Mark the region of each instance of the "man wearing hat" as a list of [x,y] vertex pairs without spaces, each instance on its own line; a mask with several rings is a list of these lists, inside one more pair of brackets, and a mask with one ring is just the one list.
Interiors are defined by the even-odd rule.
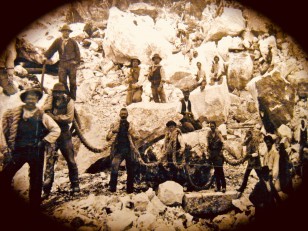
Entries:
[[160,63],[162,59],[159,55],[160,54],[154,54],[152,58],[153,64],[150,68],[149,70],[148,79],[151,82],[151,86],[152,94],[154,102],[158,103],[160,102],[162,103],[166,103],[166,96],[164,90],[163,85],[166,81],[165,76],[165,72],[163,68],[160,64]]
[[140,68],[139,66],[141,62],[137,57],[132,57],[131,59],[130,70],[127,81],[128,85],[127,92],[126,105],[130,105],[132,103],[141,102],[142,100],[141,96],[142,94],[142,86],[138,84],[139,77],[140,73]]
[[42,93],[40,89],[36,89],[32,88],[23,92],[20,96],[21,99],[25,104],[7,111],[3,117],[3,132],[6,140],[8,152],[11,153],[11,158],[1,173],[0,180],[0,190],[6,190],[10,191],[10,185],[15,174],[25,163],[28,163],[30,167],[30,186],[29,195],[30,205],[38,209],[41,202],[42,180],[44,160],[44,147],[54,143],[55,143],[60,134],[60,129],[56,122],[48,115],[35,106],[42,97]]
[[[72,31],[69,26],[65,24],[60,30],[62,33],[62,37],[57,38],[50,47],[45,53],[45,58],[50,59],[57,51],[59,54],[59,60],[60,58],[58,76],[59,74],[59,82],[63,83],[68,91],[68,88],[72,99],[76,100],[76,92],[77,88],[76,81],[76,76],[77,68],[80,62],[80,51],[77,42],[73,39],[68,36]],[[70,87],[69,89],[67,83],[67,75],[69,78]]]
[[[177,126],[175,122],[171,120],[166,123],[166,131],[165,135],[164,144],[162,148],[163,150],[164,155],[162,158],[161,162],[163,165],[164,169],[168,172],[171,177],[171,179],[177,181],[178,179],[179,170],[176,165],[180,165],[181,163],[185,163],[185,149],[186,145],[183,138],[181,131]],[[173,159],[173,155],[175,155],[175,160]],[[176,163],[173,162],[176,161]]]
[[46,163],[46,170],[44,176],[44,184],[43,188],[44,192],[44,198],[48,197],[50,193],[54,179],[54,165],[58,158],[57,151],[59,148],[66,161],[69,171],[69,178],[71,183],[72,193],[80,192],[78,174],[78,169],[74,157],[74,150],[73,146],[71,133],[69,124],[73,122],[74,116],[74,102],[67,94],[66,88],[63,83],[56,83],[53,88],[52,95],[49,95],[44,104],[43,109],[59,126],[61,129],[61,133],[59,137],[56,142],[56,149],[48,153],[47,152]]
[[219,83],[217,84],[221,84],[223,80],[222,75],[223,77],[223,71],[220,65],[219,60],[220,60],[218,56],[217,55],[214,57],[214,61],[212,62],[211,75],[211,80],[210,85],[214,85],[216,81],[217,82]]
[[181,114],[183,115],[183,117],[180,121],[182,125],[181,130],[184,133],[191,132],[195,130],[201,129],[202,127],[201,123],[197,120],[194,119],[194,115],[191,102],[189,99],[190,93],[189,88],[185,87],[187,88],[182,89],[182,90],[184,97],[179,102],[177,111]]

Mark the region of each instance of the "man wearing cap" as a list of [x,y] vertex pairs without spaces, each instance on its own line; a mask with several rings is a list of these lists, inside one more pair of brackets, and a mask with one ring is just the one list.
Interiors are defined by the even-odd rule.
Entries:
[[35,88],[24,91],[20,96],[21,100],[26,104],[7,111],[3,118],[5,119],[4,123],[3,131],[8,148],[11,154],[11,159],[4,168],[0,177],[0,190],[9,190],[13,178],[17,171],[26,163],[28,163],[30,167],[30,188],[29,193],[30,205],[38,209],[41,202],[42,180],[44,160],[44,147],[49,145],[55,143],[60,134],[60,129],[56,122],[48,115],[35,106],[42,97],[42,93],[40,89],[33,89]]
[[17,92],[17,88],[13,84],[12,80],[14,73],[14,61],[17,55],[16,49],[15,46],[15,40],[13,40],[6,49],[0,56],[0,85],[3,89],[3,93],[8,96],[15,94]]
[[[166,123],[166,130],[164,142],[162,148],[164,155],[161,160],[161,162],[164,168],[168,171],[171,176],[172,180],[178,181],[177,180],[177,176],[179,172],[177,165],[181,165],[181,164],[186,162],[185,157],[185,153],[184,153],[186,145],[183,139],[181,129],[177,128],[177,124],[173,121],[171,120]],[[175,159],[173,158],[174,156],[175,154]],[[176,161],[176,163],[173,162]]]
[[58,124],[61,129],[61,133],[59,137],[56,142],[56,148],[47,154],[46,159],[46,168],[44,176],[44,184],[43,188],[44,192],[44,198],[48,197],[50,193],[54,179],[54,165],[58,158],[57,151],[59,148],[66,161],[69,171],[69,178],[71,183],[72,193],[80,192],[78,174],[78,169],[74,157],[74,150],[70,128],[69,124],[73,122],[74,116],[74,101],[66,94],[67,92],[65,87],[63,83],[56,83],[53,88],[52,95],[48,96],[42,109]]
[[178,105],[178,110],[177,108],[178,113],[182,114],[184,116],[183,117],[180,121],[182,125],[181,130],[184,133],[191,132],[195,130],[201,129],[202,127],[201,123],[197,120],[194,119],[194,115],[192,107],[191,102],[189,99],[190,93],[189,88],[186,88],[182,89],[182,90],[184,97],[184,98],[181,99]]
[[134,169],[134,152],[136,148],[134,142],[139,136],[137,132],[133,128],[132,124],[127,121],[128,113],[127,108],[122,108],[119,115],[121,119],[112,124],[111,125],[107,135],[106,140],[112,144],[111,153],[112,164],[111,165],[111,175],[109,185],[109,192],[116,192],[117,187],[117,181],[119,168],[122,161],[125,160],[126,164],[127,178],[127,187],[126,189],[127,193],[133,193]]
[[142,86],[138,84],[139,77],[140,73],[140,68],[139,66],[141,62],[137,57],[132,57],[131,60],[130,69],[127,81],[126,81],[128,84],[127,92],[126,105],[130,105],[132,103],[141,102],[142,100],[141,96],[142,94]]
[[154,54],[152,58],[152,60],[154,63],[150,68],[149,70],[148,79],[151,83],[151,86],[152,94],[154,102],[159,103],[159,102],[164,103],[166,103],[166,96],[164,90],[163,85],[166,81],[165,76],[165,72],[163,68],[160,64],[160,63],[162,59],[159,55],[160,54]]
[[[76,92],[77,88],[76,81],[76,76],[77,68],[80,62],[80,51],[77,42],[73,39],[68,36],[72,31],[69,26],[65,24],[60,30],[62,33],[62,37],[57,38],[50,47],[44,54],[47,59],[50,59],[57,51],[59,54],[59,60],[60,58],[58,76],[59,74],[59,82],[63,83],[68,91],[68,88],[72,99],[76,100]],[[69,78],[70,87],[69,89],[67,83],[67,75]]]

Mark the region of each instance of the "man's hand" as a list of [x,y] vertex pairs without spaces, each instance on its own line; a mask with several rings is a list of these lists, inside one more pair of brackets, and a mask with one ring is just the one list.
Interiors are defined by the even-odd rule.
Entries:
[[37,147],[40,148],[44,148],[46,144],[50,143],[44,139],[43,139],[37,143]]
[[258,153],[254,153],[250,156],[255,157],[259,156],[258,155]]

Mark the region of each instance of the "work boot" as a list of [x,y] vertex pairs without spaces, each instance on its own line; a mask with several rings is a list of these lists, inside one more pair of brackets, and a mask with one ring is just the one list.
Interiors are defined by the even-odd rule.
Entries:
[[50,192],[44,192],[42,197],[42,201],[47,200],[49,198],[50,194]]
[[78,182],[74,182],[74,184],[73,182],[71,187],[72,191],[73,195],[75,193],[79,193],[80,191],[79,183]]
[[226,192],[226,188],[223,188],[222,191],[222,193],[225,193]]

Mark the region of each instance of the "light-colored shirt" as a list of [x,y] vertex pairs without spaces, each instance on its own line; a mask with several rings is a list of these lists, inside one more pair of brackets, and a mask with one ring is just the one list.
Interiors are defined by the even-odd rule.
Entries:
[[153,71],[154,73],[154,71],[157,67],[161,67],[160,72],[161,77],[161,81],[164,82],[166,81],[166,77],[164,68],[159,64],[157,65],[153,65],[150,67],[150,71]]
[[201,67],[200,71],[198,68],[197,75],[196,79],[199,84],[204,80],[206,81],[206,76],[205,72]]
[[278,179],[279,169],[279,154],[275,146],[276,145],[273,145],[270,151],[265,154],[263,161],[263,165],[268,167],[270,171],[270,175],[272,175],[273,179]]
[[[44,113],[42,116],[42,122],[44,126],[49,132],[44,138],[44,139],[50,143],[55,143],[59,136],[60,136],[61,130],[58,125],[51,117]],[[35,112],[39,109],[31,110],[31,111],[24,108],[23,109],[23,118],[26,119],[34,116]]]

